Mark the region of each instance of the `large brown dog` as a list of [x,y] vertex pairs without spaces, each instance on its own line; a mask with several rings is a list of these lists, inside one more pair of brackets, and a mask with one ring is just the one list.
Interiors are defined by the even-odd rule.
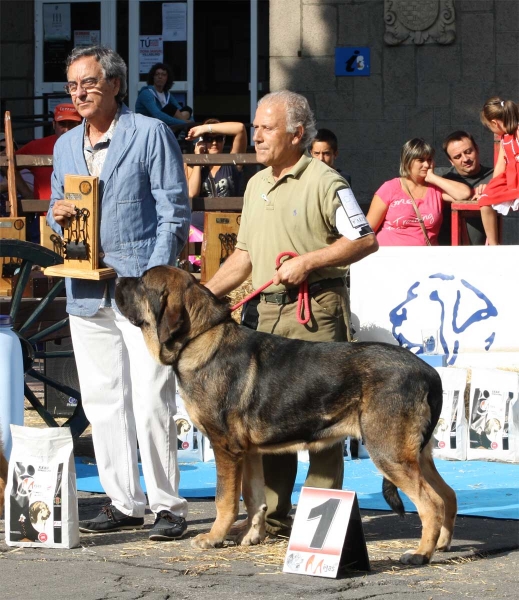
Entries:
[[212,443],[217,468],[216,519],[209,533],[198,535],[192,542],[196,548],[220,547],[238,515],[240,491],[243,495],[248,515],[241,529],[235,528],[237,540],[243,544],[257,544],[265,538],[265,516],[262,453],[293,452],[303,448],[318,450],[342,440],[349,435],[363,439],[374,463],[384,475],[383,492],[387,503],[401,515],[404,511],[397,487],[406,493],[417,507],[424,528],[418,550],[405,553],[400,560],[405,563],[421,564],[429,561],[435,549],[446,551],[450,548],[457,508],[455,493],[441,478],[433,463],[431,437],[440,414],[442,403],[441,381],[436,371],[407,350],[391,345],[375,343],[312,343],[251,331],[232,321],[229,307],[187,273],[172,267],[162,266],[150,269],[140,278],[121,278],[116,293],[116,301],[123,314],[142,331],[151,354],[160,362],[174,368],[186,407],[193,421]]

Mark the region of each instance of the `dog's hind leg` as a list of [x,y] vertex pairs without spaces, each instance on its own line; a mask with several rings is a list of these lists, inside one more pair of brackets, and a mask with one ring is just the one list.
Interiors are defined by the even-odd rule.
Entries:
[[420,455],[420,463],[423,474],[427,480],[444,501],[444,518],[439,538],[436,549],[439,551],[448,551],[451,545],[457,512],[457,499],[454,490],[448,486],[436,469],[432,456],[431,449],[431,443]]
[[209,533],[197,535],[190,544],[195,548],[204,549],[221,546],[238,515],[243,465],[243,457],[230,454],[220,448],[213,442],[217,474],[216,497],[215,501],[217,512],[217,516]]
[[237,544],[245,545],[254,545],[260,543],[264,540],[266,533],[265,519],[267,507],[265,497],[263,467],[263,462],[261,454],[247,454],[244,459],[244,463],[242,481],[242,493],[248,515],[244,525],[240,526],[238,531],[236,531],[235,540]]
[[422,472],[418,457],[413,457],[412,455],[400,456],[395,460],[388,460],[387,458],[375,457],[371,454],[372,459],[387,479],[404,492],[415,504],[422,523],[422,536],[417,550],[404,553],[400,558],[401,563],[418,565],[428,563],[434,553],[444,519],[444,503],[442,498],[426,478]]

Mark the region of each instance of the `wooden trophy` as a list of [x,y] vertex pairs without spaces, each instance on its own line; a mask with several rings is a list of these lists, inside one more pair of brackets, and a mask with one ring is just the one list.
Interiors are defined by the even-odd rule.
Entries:
[[75,215],[70,220],[68,227],[64,229],[62,237],[52,235],[53,243],[64,258],[64,263],[49,267],[44,270],[45,275],[95,280],[102,280],[117,277],[114,268],[100,267],[98,243],[99,236],[98,187],[98,177],[78,175],[65,175],[64,198],[75,205]]
[[202,246],[202,267],[201,282],[205,283],[214,275],[221,265],[235,249],[241,216],[241,213],[221,212],[205,212],[204,217],[204,240]]

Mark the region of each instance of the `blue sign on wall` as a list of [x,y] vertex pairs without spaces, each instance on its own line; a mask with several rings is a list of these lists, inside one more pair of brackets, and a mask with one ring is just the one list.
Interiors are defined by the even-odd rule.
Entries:
[[370,76],[370,47],[339,47],[335,49],[335,76]]

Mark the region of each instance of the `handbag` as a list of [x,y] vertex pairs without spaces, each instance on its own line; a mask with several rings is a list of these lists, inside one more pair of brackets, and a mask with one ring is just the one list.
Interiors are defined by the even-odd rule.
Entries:
[[414,199],[404,179],[400,178],[402,186],[411,199],[412,205],[423,233],[427,247],[432,245],[424,225],[423,219]]

